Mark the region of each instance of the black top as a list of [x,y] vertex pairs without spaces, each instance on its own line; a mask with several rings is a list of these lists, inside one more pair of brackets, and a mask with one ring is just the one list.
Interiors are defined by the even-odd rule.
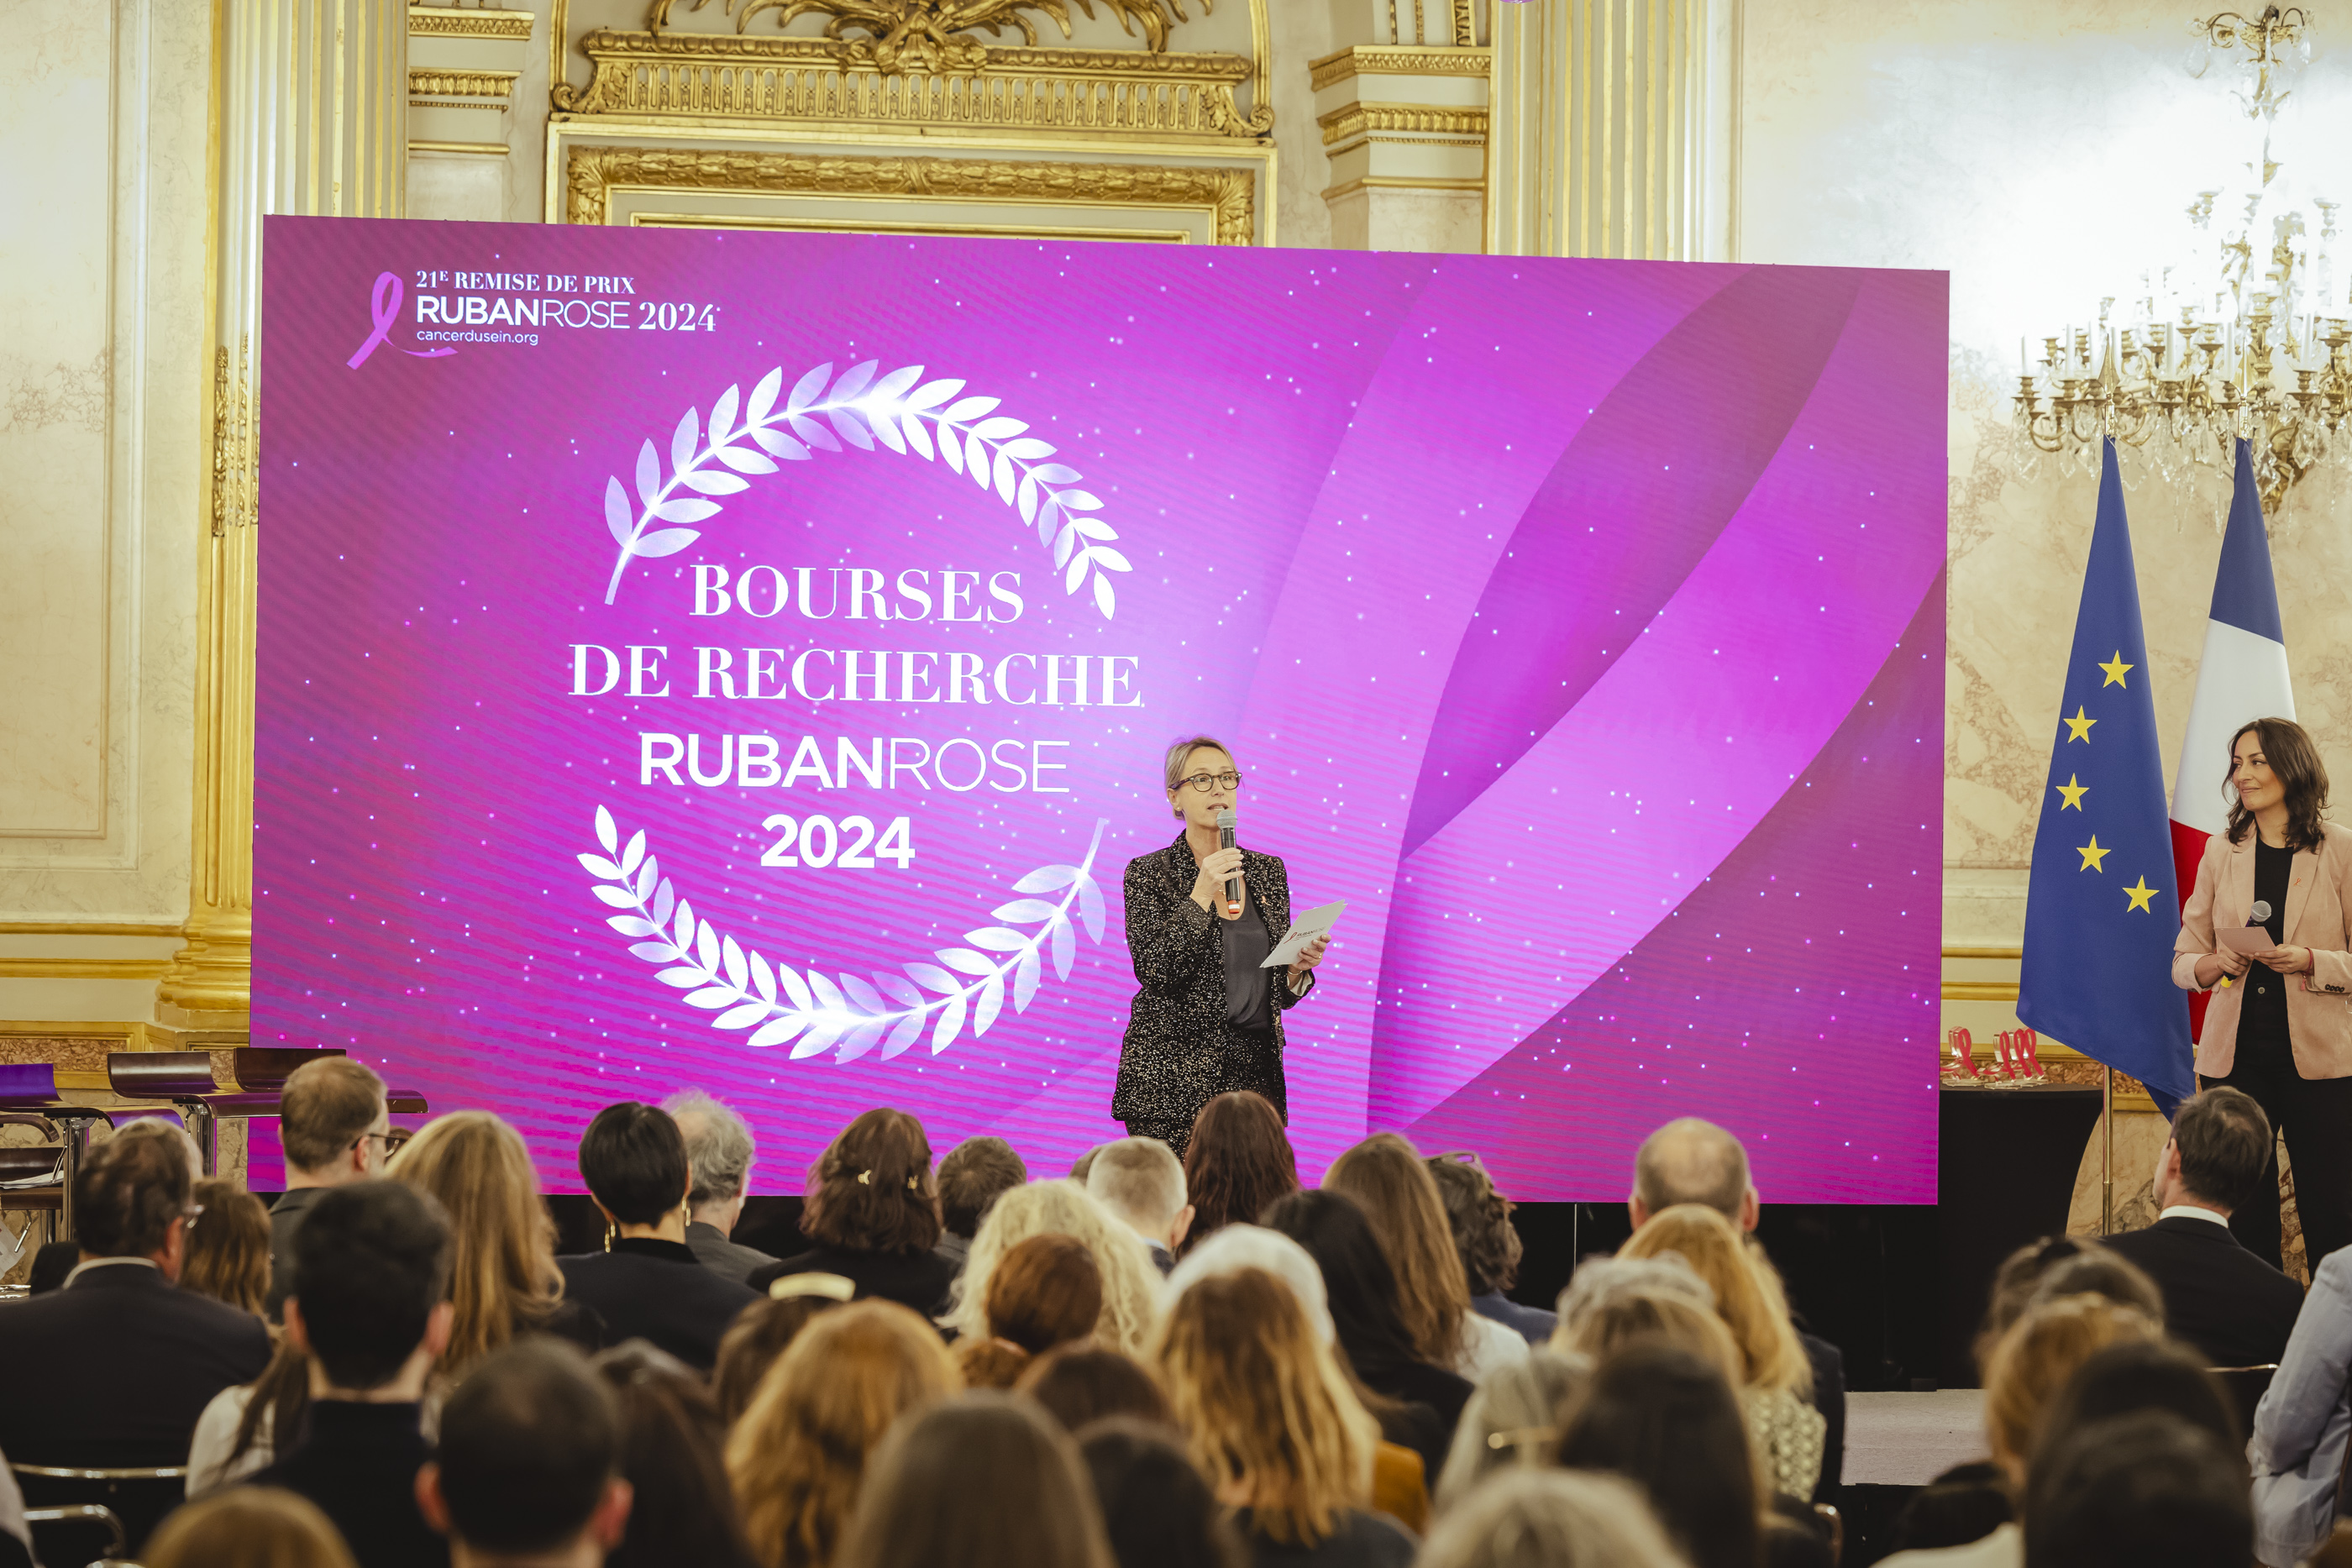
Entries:
[[64,1289],[0,1306],[0,1450],[13,1462],[57,1467],[173,1467],[185,1464],[195,1422],[210,1400],[225,1387],[254,1381],[270,1362],[272,1345],[259,1317],[174,1286],[157,1268],[135,1261],[89,1268]]
[[761,1295],[775,1280],[788,1274],[816,1272],[838,1274],[854,1281],[857,1299],[872,1297],[896,1301],[928,1317],[944,1310],[948,1291],[961,1270],[960,1264],[934,1251],[909,1254],[820,1245],[810,1250],[755,1270],[747,1282]]
[[616,1239],[610,1251],[558,1258],[566,1282],[565,1296],[601,1315],[611,1344],[640,1337],[699,1370],[709,1371],[715,1363],[719,1342],[743,1307],[758,1299],[758,1292],[704,1266],[685,1244],[647,1238]]
[[[2256,963],[2235,983],[2247,988],[2242,999],[2238,1038],[2241,1042],[2254,1040],[2284,1048],[2290,1041],[2285,989],[2291,979]],[[2256,834],[2254,898],[2268,903],[2271,912],[2263,925],[2273,947],[2284,942],[2284,907],[2294,856],[2294,850],[2264,844]]]
[[687,1227],[686,1245],[705,1266],[733,1281],[746,1281],[751,1273],[775,1260],[771,1255],[738,1243],[709,1222],[693,1221]]
[[281,1320],[283,1300],[290,1293],[293,1271],[292,1239],[307,1208],[330,1189],[322,1187],[293,1189],[282,1194],[268,1210],[271,1231],[270,1283],[267,1299],[267,1310],[271,1322]]
[[1846,1427],[1846,1394],[1842,1351],[1826,1341],[1799,1330],[1798,1338],[1811,1367],[1812,1375],[1811,1403],[1825,1417],[1823,1458],[1821,1475],[1811,1500],[1816,1503],[1837,1503],[1841,1490],[1844,1437]]
[[1272,1030],[1271,991],[1274,971],[1262,966],[1274,946],[1264,919],[1253,902],[1244,898],[1241,915],[1234,920],[1217,919],[1223,955],[1225,1020],[1234,1027],[1256,1033]]
[[2211,1366],[2236,1367],[2277,1364],[2282,1356],[2305,1297],[2300,1285],[2241,1245],[2227,1225],[2180,1215],[2142,1229],[2105,1238],[2105,1243],[2150,1275],[2163,1297],[2168,1333],[2195,1347]]
[[308,1407],[308,1436],[299,1448],[250,1478],[246,1485],[284,1488],[310,1500],[336,1525],[361,1568],[445,1568],[450,1558],[446,1542],[425,1521],[415,1499],[415,1475],[432,1455],[420,1429],[420,1406],[415,1404],[364,1404],[342,1400],[320,1400]]
[[1474,1385],[1468,1380],[1443,1368],[1422,1362],[1402,1362],[1356,1370],[1365,1385],[1388,1399],[1427,1407],[1435,1416],[1434,1427],[1414,1422],[1386,1434],[1390,1440],[1421,1451],[1433,1491]]
[[1408,1568],[1416,1554],[1415,1537],[1385,1514],[1352,1510],[1339,1513],[1334,1533],[1314,1547],[1276,1542],[1256,1530],[1251,1510],[1239,1510],[1234,1519],[1255,1568]]

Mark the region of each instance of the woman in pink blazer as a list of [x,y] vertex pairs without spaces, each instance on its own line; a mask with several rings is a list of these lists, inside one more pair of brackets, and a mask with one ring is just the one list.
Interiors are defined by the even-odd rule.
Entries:
[[[2243,726],[2232,738],[2231,806],[2227,831],[2209,840],[2183,915],[2172,974],[2177,985],[2211,994],[2195,1061],[2204,1086],[2225,1083],[2252,1094],[2287,1141],[2309,1265],[2352,1241],[2352,831],[2320,820],[2327,802],[2327,774],[2308,733],[2291,720],[2266,717]],[[2275,1266],[2281,1258],[2275,1158],[2252,1195],[2201,1195],[2238,1202],[2230,1223],[2242,1244]],[[2217,944],[2215,929],[2258,925],[2267,931],[2267,947],[2248,956]],[[2268,904],[2267,920],[2250,918],[2256,902]]]

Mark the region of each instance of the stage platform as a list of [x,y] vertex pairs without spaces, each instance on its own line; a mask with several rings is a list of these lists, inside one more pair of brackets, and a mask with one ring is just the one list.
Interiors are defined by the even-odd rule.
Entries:
[[1845,1486],[1919,1487],[1953,1466],[1986,1457],[1981,1389],[1948,1389],[1931,1392],[1867,1392],[1849,1394],[1843,1481]]

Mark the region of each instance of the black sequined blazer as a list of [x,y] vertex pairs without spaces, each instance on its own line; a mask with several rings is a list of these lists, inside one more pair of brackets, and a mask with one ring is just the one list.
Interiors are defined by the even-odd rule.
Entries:
[[[1280,1061],[1284,1037],[1283,1012],[1313,993],[1312,973],[1306,991],[1293,996],[1284,973],[1276,972],[1272,990],[1276,1059],[1269,1071],[1247,1082],[1227,1082],[1230,1061],[1220,920],[1190,897],[1199,869],[1181,831],[1171,845],[1129,862],[1123,878],[1127,936],[1139,988],[1125,1037],[1111,1111],[1114,1119],[1187,1129],[1202,1106],[1230,1087],[1249,1087],[1265,1093],[1287,1118]],[[1290,910],[1286,872],[1281,859],[1243,849],[1244,885],[1276,945],[1290,929]]]

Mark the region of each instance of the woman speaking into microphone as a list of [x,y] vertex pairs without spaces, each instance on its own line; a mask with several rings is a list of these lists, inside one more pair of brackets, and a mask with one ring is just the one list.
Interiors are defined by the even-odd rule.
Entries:
[[1215,1095],[1242,1089],[1262,1094],[1286,1118],[1282,1014],[1310,993],[1326,943],[1319,937],[1285,969],[1261,967],[1290,926],[1290,905],[1284,863],[1279,858],[1228,845],[1244,779],[1223,743],[1204,736],[1180,740],[1165,755],[1163,784],[1169,807],[1183,827],[1171,844],[1129,862],[1124,883],[1127,938],[1139,987],[1124,1040],[1111,1113],[1134,1135],[1162,1139],[1181,1157],[1197,1113]]
[[[2324,765],[2307,732],[2290,719],[2261,718],[2243,726],[2231,739],[2231,807],[2226,831],[2208,841],[2182,919],[2173,971],[2177,985],[2212,994],[2195,1056],[2202,1085],[2228,1084],[2252,1095],[2287,1142],[2309,1266],[2352,1240],[2352,831],[2322,821],[2329,788]],[[2242,1244],[2275,1267],[2282,1260],[2278,1174],[2274,1152],[2261,1187],[2235,1208],[2229,1224]],[[2231,950],[2217,940],[2217,929],[2263,927],[2263,946],[2251,954]]]

